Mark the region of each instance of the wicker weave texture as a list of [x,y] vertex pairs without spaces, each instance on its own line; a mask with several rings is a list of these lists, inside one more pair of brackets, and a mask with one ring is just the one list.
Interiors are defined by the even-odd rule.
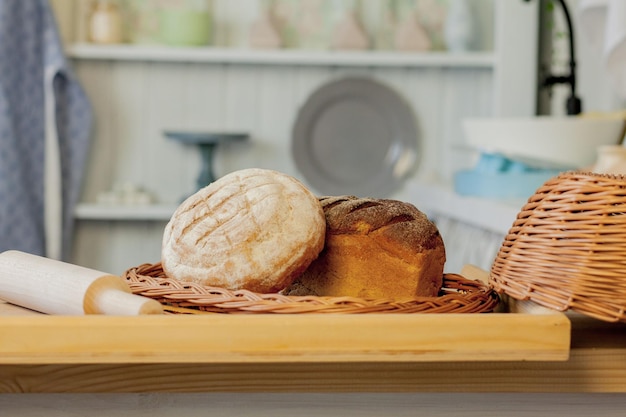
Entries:
[[528,201],[518,214],[501,247],[491,270],[490,279],[496,290],[519,300],[531,300],[541,305],[561,311],[572,310],[606,321],[626,321],[626,176],[598,174],[584,172],[566,172],[547,181]]
[[286,314],[322,313],[360,314],[371,313],[491,313],[499,304],[499,296],[491,287],[478,281],[469,280],[457,274],[444,274],[444,287],[440,297],[422,297],[401,301],[385,299],[368,300],[350,297],[285,296],[280,294],[261,294],[243,290],[233,291],[174,280],[166,276],[160,263],[144,264],[128,270],[124,275],[133,293],[156,299],[168,307],[168,312],[193,314],[206,312],[231,314],[238,313],[263,313]]

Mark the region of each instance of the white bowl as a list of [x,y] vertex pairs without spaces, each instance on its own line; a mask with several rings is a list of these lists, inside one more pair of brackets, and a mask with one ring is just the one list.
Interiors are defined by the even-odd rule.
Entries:
[[474,148],[484,153],[499,153],[511,159],[542,168],[575,169],[582,168],[593,164],[597,157],[597,148],[604,145],[615,145],[621,141],[624,131],[624,119],[619,117],[611,118],[602,118],[537,116],[525,118],[466,119],[463,123],[466,142]]

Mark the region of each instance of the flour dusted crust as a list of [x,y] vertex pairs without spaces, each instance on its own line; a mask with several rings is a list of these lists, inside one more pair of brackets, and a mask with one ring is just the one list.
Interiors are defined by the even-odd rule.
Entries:
[[320,201],[325,213],[327,226],[324,250],[309,267],[284,293],[291,295],[350,296],[365,298],[382,298],[405,299],[417,296],[437,296],[442,285],[445,251],[443,241],[436,226],[416,207],[408,203],[392,200],[340,196],[336,197],[322,197]]
[[301,183],[291,176],[271,170],[253,168],[236,171],[221,178],[191,196],[180,205],[165,228],[162,247],[162,263],[165,273],[171,278],[234,290],[245,289],[262,293],[278,292],[286,287],[309,266],[323,248],[325,233],[325,218],[319,200]]

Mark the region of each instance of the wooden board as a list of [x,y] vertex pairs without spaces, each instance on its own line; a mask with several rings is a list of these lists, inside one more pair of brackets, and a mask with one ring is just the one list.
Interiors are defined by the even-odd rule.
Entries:
[[544,311],[540,314],[508,313],[464,314],[268,315],[173,315],[130,317],[112,316],[63,316],[16,314],[16,309],[5,306],[0,311],[0,364],[179,363],[282,363],[305,362],[417,362],[450,361],[557,361],[568,359],[570,340],[570,323],[565,315]]
[[287,392],[291,393],[318,392],[364,392],[371,393],[394,392],[439,392],[443,393],[480,392],[503,393],[508,392],[559,393],[607,392],[626,393],[626,323],[606,323],[580,315],[567,313],[572,326],[570,356],[567,361],[503,361],[427,362],[378,362],[374,360],[366,362],[232,363],[137,363],[0,365],[0,393],[34,392],[49,393],[174,392],[238,392]]

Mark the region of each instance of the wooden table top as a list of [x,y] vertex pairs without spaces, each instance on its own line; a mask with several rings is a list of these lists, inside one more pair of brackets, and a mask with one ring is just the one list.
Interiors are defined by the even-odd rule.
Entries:
[[[0,304],[0,392],[384,392],[626,392],[626,324],[606,323],[583,316],[558,313],[538,315],[511,313],[479,315],[414,315],[362,317],[312,315],[308,317],[208,316],[159,316],[131,318],[98,316],[70,317],[45,316]],[[551,340],[552,348],[540,345],[550,333],[560,336]],[[570,335],[564,357],[562,338],[566,332]],[[106,338],[127,335],[125,343]],[[293,327],[295,322],[301,325],[300,331]],[[199,336],[187,340],[192,333]]]

